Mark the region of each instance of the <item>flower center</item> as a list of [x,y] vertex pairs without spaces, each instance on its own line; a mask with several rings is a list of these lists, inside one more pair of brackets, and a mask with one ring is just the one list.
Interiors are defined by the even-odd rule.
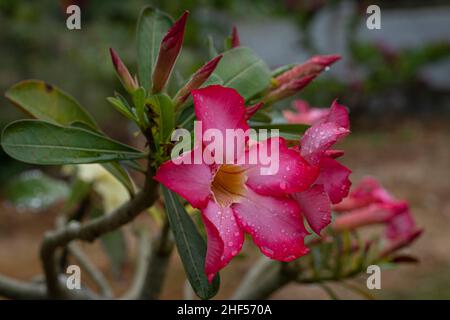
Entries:
[[238,202],[245,194],[246,189],[245,184],[246,179],[245,170],[239,166],[233,165],[225,164],[220,166],[213,179],[211,189],[215,199],[218,204],[222,207],[227,207],[233,203]]

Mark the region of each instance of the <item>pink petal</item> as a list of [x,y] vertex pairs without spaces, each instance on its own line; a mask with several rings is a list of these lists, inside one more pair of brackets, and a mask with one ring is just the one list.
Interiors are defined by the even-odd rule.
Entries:
[[308,233],[303,224],[302,218],[298,204],[293,200],[289,198],[282,198],[263,196],[256,193],[249,189],[246,197],[232,206],[239,223],[246,232],[250,233],[255,243],[266,256],[273,259],[286,262],[291,261],[309,252],[309,250],[304,244],[304,238]]
[[194,102],[195,112],[198,120],[202,121],[203,131],[210,129],[218,129],[222,131],[225,138],[225,129],[242,129],[245,131],[249,128],[245,120],[246,110],[243,99],[236,90],[216,85],[212,85],[205,88],[194,90],[192,90],[192,94]]
[[334,144],[340,139],[344,137],[349,133],[348,129],[339,126],[334,123],[330,122],[323,123],[314,125],[307,130],[301,140],[301,154],[309,163],[314,165],[318,164],[326,151]]
[[408,235],[416,230],[416,225],[413,217],[406,202],[397,202],[397,213],[390,219],[386,229],[386,234],[388,238],[392,240],[408,236]]
[[169,189],[177,193],[188,201],[193,207],[200,208],[204,207],[207,203],[211,192],[211,184],[213,177],[210,166],[203,164],[194,164],[193,159],[193,152],[187,152],[178,158],[176,162],[179,163],[183,159],[189,159],[191,164],[182,163],[177,164],[170,160],[163,163],[158,170],[154,178]]
[[324,157],[321,162],[320,169],[320,173],[315,183],[324,185],[325,190],[333,204],[341,202],[343,198],[347,197],[351,184],[349,177],[351,170],[350,170],[335,160],[331,158]]
[[332,149],[325,151],[324,156],[335,159],[340,157],[344,155],[344,151],[342,150],[330,150]]
[[222,208],[213,201],[209,201],[208,205],[202,210],[202,216],[206,228],[208,241],[206,258],[205,271],[210,282],[214,278],[215,274],[227,265],[235,255],[239,253],[242,247],[244,239],[244,235],[235,218],[233,211],[230,207]]
[[[278,170],[270,175],[261,175],[261,168],[268,167],[263,165],[260,160],[258,164],[245,166],[248,170],[246,184],[258,193],[265,195],[282,195],[289,193],[300,192],[307,189],[316,180],[318,173],[318,168],[314,166],[310,166],[301,156],[297,151],[288,148],[285,140],[280,137],[270,138],[257,144],[252,145],[247,152],[247,156],[253,152],[259,154],[258,150],[267,150],[271,150],[271,144],[278,141],[279,147],[275,150],[280,150],[275,154],[270,154],[272,161],[278,160]],[[265,151],[261,154],[267,154]]]
[[349,129],[350,125],[349,116],[347,108],[345,106],[341,105],[335,100],[330,108],[329,113],[325,121],[328,122],[332,122],[343,128]]
[[321,230],[325,227],[330,224],[331,220],[331,206],[330,201],[324,189],[323,185],[318,185],[316,184],[307,190],[293,195],[294,199],[297,200],[302,212],[309,224],[312,229],[316,234],[320,235]]
[[390,219],[391,219],[394,213],[390,208],[382,204],[371,204],[371,205],[350,211],[349,213],[342,214],[337,217],[336,218],[333,223],[333,228],[336,230],[350,230],[364,226],[373,224],[386,223]]
[[295,108],[297,109],[298,113],[307,113],[310,109],[309,103],[307,101],[299,99],[298,99],[293,102]]

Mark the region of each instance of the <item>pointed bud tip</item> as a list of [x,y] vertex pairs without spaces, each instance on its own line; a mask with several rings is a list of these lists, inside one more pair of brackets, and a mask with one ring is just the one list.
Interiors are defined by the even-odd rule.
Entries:
[[189,11],[185,11],[182,15],[171,27],[167,32],[163,39],[161,45],[165,48],[163,49],[167,50],[173,47],[178,44],[181,44],[183,40],[184,36],[184,31],[186,26],[187,18],[189,14]]
[[237,29],[238,28],[234,25],[232,28],[231,40],[231,44],[232,48],[234,48],[240,46],[240,38]]
[[312,61],[324,67],[329,66],[342,58],[341,57],[340,55],[325,55],[323,56],[316,56],[312,58]]
[[212,59],[203,66],[199,71],[199,73],[204,74],[209,74],[213,72],[222,58],[224,56],[221,54]]
[[117,53],[113,48],[109,48],[109,50],[113,64],[116,68],[119,63],[120,59]]

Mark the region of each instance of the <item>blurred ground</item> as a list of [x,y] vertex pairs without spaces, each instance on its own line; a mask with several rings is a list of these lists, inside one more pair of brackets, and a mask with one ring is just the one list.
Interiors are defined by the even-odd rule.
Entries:
[[[378,178],[396,197],[408,200],[419,225],[425,229],[424,234],[408,251],[419,258],[420,263],[413,265],[402,265],[394,270],[384,270],[382,276],[382,290],[373,293],[376,298],[450,299],[450,252],[447,246],[450,241],[450,182],[450,150],[448,144],[450,140],[450,127],[448,121],[436,120],[431,121],[405,120],[388,127],[365,131],[357,127],[341,147],[347,152],[342,161],[353,170],[352,181],[356,184],[364,175],[372,175]],[[38,257],[38,246],[43,232],[53,226],[56,211],[38,214],[14,213],[3,203],[0,208],[0,273],[26,280],[41,272]],[[257,255],[251,242],[247,241],[245,247],[245,258],[236,259],[221,273],[222,285],[218,298],[226,298],[239,283],[242,276]],[[184,272],[176,254],[174,253],[162,297],[166,299],[182,298],[184,282]],[[281,299],[327,299],[326,295],[319,287],[291,285],[276,293],[272,298]],[[83,245],[97,264],[106,271],[109,262],[97,243],[93,245]],[[127,270],[116,286],[118,292],[126,289],[132,270]],[[342,298],[360,298],[338,285],[332,284]],[[365,286],[365,276],[352,282]],[[141,223],[147,217],[141,217]]]

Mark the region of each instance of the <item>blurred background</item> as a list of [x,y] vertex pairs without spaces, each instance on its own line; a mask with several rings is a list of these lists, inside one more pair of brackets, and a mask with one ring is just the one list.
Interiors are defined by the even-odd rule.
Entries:
[[[164,0],[152,1],[60,0],[26,1],[0,0],[0,130],[8,123],[23,116],[3,95],[9,86],[23,79],[42,79],[61,88],[72,95],[93,114],[104,130],[115,138],[133,144],[133,129],[105,100],[121,87],[111,65],[108,48],[115,48],[131,71],[136,71],[135,46],[135,30],[137,17],[142,6],[151,4],[177,17],[186,9],[191,11],[183,51],[178,63],[180,73],[186,77],[208,59],[207,36],[211,34],[217,47],[221,48],[233,25],[237,26],[242,45],[252,47],[273,69],[285,64],[302,62],[314,54],[340,54],[344,58],[297,96],[315,107],[328,107],[335,97],[350,108],[352,133],[341,146],[346,152],[343,162],[353,170],[352,180],[355,184],[364,176],[373,175],[398,198],[408,200],[419,225],[425,229],[424,235],[408,250],[421,261],[383,272],[382,289],[374,293],[376,298],[450,299],[450,293],[450,203],[450,1],[412,1],[290,0]],[[16,162],[0,151],[0,273],[26,280],[40,272],[38,245],[44,231],[53,226],[58,207],[49,205],[66,194],[65,186],[58,183],[59,168],[45,168],[46,177],[30,166]],[[219,297],[225,297],[239,282],[239,276],[252,264],[253,248],[246,248],[244,259],[236,259],[222,273],[222,287]],[[163,298],[182,298],[184,272],[175,254],[170,267],[170,277],[165,286]],[[328,298],[321,290],[313,286],[290,285],[275,294],[273,298]],[[70,3],[81,6],[81,30],[67,30],[65,9]],[[366,7],[375,3],[381,7],[381,30],[369,30],[366,26]],[[108,273],[108,257],[95,245],[85,246],[98,264]],[[123,290],[128,283],[130,270],[126,266],[118,276],[117,290]],[[336,285],[343,298],[359,297]],[[41,198],[39,194],[50,189],[50,198]],[[288,101],[278,107],[288,107]],[[358,283],[366,283],[363,276]]]

